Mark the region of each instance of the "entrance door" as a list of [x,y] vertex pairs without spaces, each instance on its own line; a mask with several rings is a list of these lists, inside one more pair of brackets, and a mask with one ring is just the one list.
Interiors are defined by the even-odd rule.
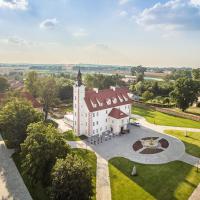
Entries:
[[121,127],[121,132],[123,132],[124,128],[125,127]]
[[111,126],[111,132],[113,132],[113,128]]

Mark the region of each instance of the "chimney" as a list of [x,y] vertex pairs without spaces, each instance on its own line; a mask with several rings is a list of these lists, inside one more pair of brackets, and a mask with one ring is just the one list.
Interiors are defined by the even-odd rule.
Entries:
[[110,86],[110,90],[111,88],[114,92],[116,89],[116,87],[114,86]]
[[99,89],[97,88],[93,88],[93,92],[94,90],[97,94],[99,91]]

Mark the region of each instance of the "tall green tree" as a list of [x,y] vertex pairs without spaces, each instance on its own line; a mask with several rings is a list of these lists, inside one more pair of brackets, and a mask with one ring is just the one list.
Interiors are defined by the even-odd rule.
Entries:
[[58,89],[58,98],[61,100],[65,100],[74,98],[73,97],[73,82],[72,80],[61,77],[62,78],[57,78],[56,81]]
[[56,161],[57,158],[65,158],[70,151],[70,147],[66,143],[61,134],[52,125],[46,124],[42,122],[37,122],[39,123],[34,123],[29,125],[27,131],[27,137],[25,141],[21,145],[22,167],[23,171],[29,179],[31,184],[36,184],[39,180],[45,185],[49,184],[51,170]]
[[134,76],[136,76],[136,82],[139,82],[144,80],[144,73],[146,70],[146,68],[140,65],[136,67],[132,67],[131,70],[131,74]]
[[58,89],[57,91],[57,87],[56,83],[55,78],[51,77],[44,77],[40,80],[39,91],[39,95],[41,99],[41,101],[43,105],[43,109],[45,116],[45,121],[47,120],[50,109],[54,104],[56,100]]
[[174,91],[171,92],[170,95],[175,101],[178,107],[183,111],[184,111],[197,100],[197,97],[200,90],[200,87],[199,82],[193,80],[185,77],[186,78],[180,78],[175,82],[175,86]]
[[9,88],[9,84],[7,79],[3,77],[0,77],[0,92],[4,92]]
[[39,80],[38,73],[34,71],[32,71],[28,73],[26,77],[25,84],[26,87],[29,92],[35,97],[38,95],[39,85],[38,86]]
[[15,147],[19,147],[19,144],[25,140],[26,136],[26,132],[27,126],[31,123],[40,121],[42,118],[42,114],[34,109],[29,102],[20,99],[14,98],[12,100],[7,102],[0,111],[0,131],[5,139],[13,146]]
[[82,160],[75,155],[69,155],[64,159],[58,159],[52,171],[52,199],[57,200],[70,200],[74,199],[85,200],[91,199],[93,193],[92,180],[92,174],[91,167],[87,165],[87,163]]

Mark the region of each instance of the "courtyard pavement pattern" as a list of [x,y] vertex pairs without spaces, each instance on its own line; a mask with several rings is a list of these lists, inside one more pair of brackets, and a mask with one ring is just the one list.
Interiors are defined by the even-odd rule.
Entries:
[[[129,134],[121,136],[116,136],[109,140],[99,144],[93,145],[85,141],[69,142],[72,148],[82,148],[90,150],[96,153],[97,157],[97,183],[96,187],[97,195],[96,193],[97,200],[101,200],[105,199],[107,200],[111,200],[110,181],[108,169],[108,160],[114,157],[124,157],[135,162],[146,164],[160,164],[178,160],[185,162],[194,166],[197,164],[200,159],[196,157],[190,155],[185,152],[185,147],[182,141],[172,136],[165,134],[164,130],[170,129],[175,130],[185,130],[189,131],[200,132],[200,129],[184,128],[180,127],[162,126],[156,125],[149,123],[142,117],[136,115],[132,116],[143,126],[137,127],[132,126]],[[169,143],[169,147],[162,152],[155,154],[141,154],[133,150],[132,146],[134,142],[145,137],[156,137],[165,138]],[[199,200],[200,192],[200,184],[193,193],[190,198],[190,200]]]
[[13,152],[12,150],[8,150],[1,136],[0,137],[0,200],[32,200],[32,199],[23,181],[21,176],[18,171],[17,167],[16,167],[14,162],[10,156],[11,156]]

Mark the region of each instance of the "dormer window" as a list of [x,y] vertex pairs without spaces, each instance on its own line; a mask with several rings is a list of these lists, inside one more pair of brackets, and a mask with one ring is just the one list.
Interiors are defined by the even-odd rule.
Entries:
[[112,97],[112,101],[115,105],[117,103],[117,99],[114,97],[113,99]]
[[99,99],[96,99],[98,104],[100,107],[103,106],[103,103],[98,100]]
[[128,101],[128,98],[123,95],[123,98],[126,100],[124,101]]
[[124,101],[123,98],[122,99],[119,95],[118,97],[121,103],[122,102]]
[[95,108],[97,107],[97,104],[96,104],[91,101],[92,107]]
[[107,105],[111,105],[111,101],[108,97],[106,100]]

